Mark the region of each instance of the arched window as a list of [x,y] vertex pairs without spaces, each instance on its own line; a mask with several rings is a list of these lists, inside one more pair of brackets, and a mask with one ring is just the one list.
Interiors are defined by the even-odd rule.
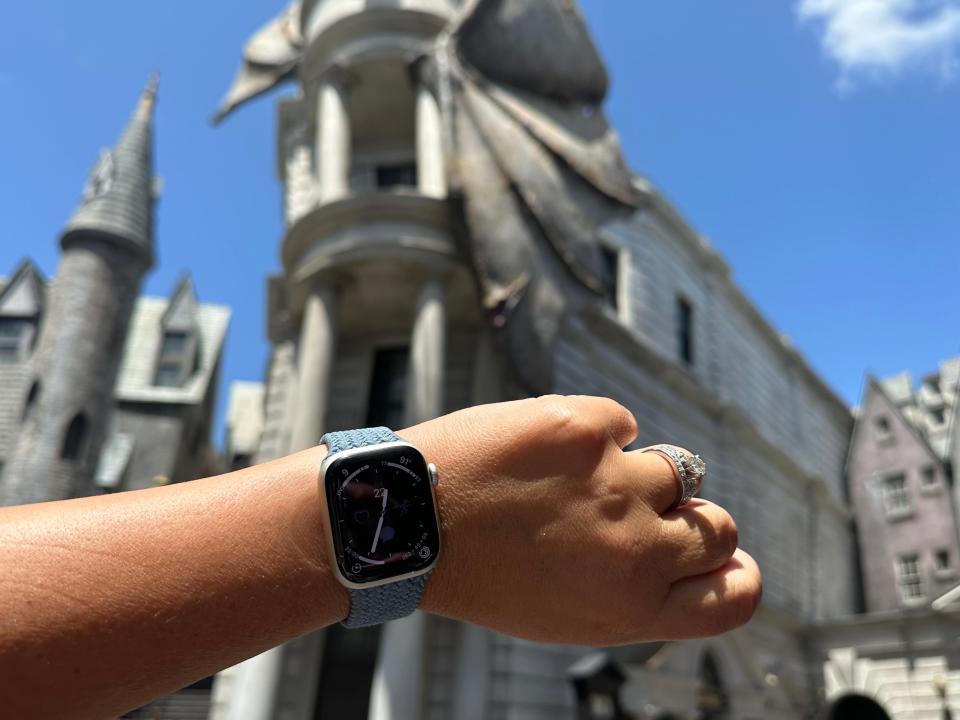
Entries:
[[713,654],[709,652],[704,655],[701,665],[700,676],[700,685],[697,697],[697,704],[700,715],[705,720],[723,720],[728,717],[729,709],[729,697],[717,662]]
[[39,380],[35,380],[31,386],[25,401],[22,414],[22,421],[26,421],[32,412],[39,398],[40,392],[40,384]]
[[87,433],[87,421],[84,413],[79,412],[71,421],[67,429],[61,453],[61,458],[65,460],[77,460],[82,452]]

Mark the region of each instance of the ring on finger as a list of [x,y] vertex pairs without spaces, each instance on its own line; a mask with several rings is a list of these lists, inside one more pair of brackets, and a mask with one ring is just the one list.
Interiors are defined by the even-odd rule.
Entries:
[[667,459],[673,468],[675,474],[681,485],[681,496],[677,507],[687,504],[697,492],[702,481],[706,474],[706,464],[700,456],[691,454],[679,447],[666,444],[658,444],[641,449],[641,452],[654,452]]

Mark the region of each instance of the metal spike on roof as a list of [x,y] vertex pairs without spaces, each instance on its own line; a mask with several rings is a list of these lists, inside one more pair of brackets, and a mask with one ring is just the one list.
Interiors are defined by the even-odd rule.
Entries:
[[102,151],[88,178],[81,203],[67,224],[61,239],[61,245],[65,250],[71,240],[82,235],[95,235],[106,237],[135,251],[150,265],[154,260],[153,215],[155,198],[153,168],[153,117],[159,80],[158,73],[152,73],[131,119],[114,148]]

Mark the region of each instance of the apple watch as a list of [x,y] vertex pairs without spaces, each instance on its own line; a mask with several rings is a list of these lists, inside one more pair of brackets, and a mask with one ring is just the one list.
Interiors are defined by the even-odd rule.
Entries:
[[327,433],[320,441],[329,448],[321,467],[320,482],[328,507],[332,563],[336,577],[349,591],[352,605],[343,625],[354,628],[378,624],[407,616],[416,610],[429,575],[436,563],[440,550],[440,532],[434,488],[438,481],[437,468],[428,462],[418,449],[385,427]]

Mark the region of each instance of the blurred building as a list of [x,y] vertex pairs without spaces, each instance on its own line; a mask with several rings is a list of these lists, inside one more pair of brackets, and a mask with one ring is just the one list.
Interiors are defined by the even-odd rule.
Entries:
[[876,698],[893,717],[939,718],[959,689],[960,645],[957,640],[957,613],[960,608],[960,546],[954,474],[960,451],[958,401],[960,386],[960,357],[943,361],[938,371],[922,378],[918,385],[907,373],[883,380],[868,378],[851,442],[847,468],[851,500],[855,512],[862,573],[865,616],[831,622],[814,630],[812,643],[828,656],[825,668],[826,690],[833,696],[855,693]]
[[140,283],[154,262],[154,227],[155,181],[152,161],[153,109],[157,85],[152,81],[115,148],[103,151],[89,178],[81,203],[61,236],[62,259],[56,277],[47,281],[30,260],[25,260],[8,279],[0,279],[0,502],[5,505],[53,500],[140,488],[192,479],[218,468],[210,443],[214,401],[229,315],[228,308],[199,302],[191,278],[184,276],[168,298],[140,296]]
[[263,383],[249,382],[233,382],[230,388],[225,429],[224,456],[228,469],[235,470],[251,465],[260,443],[264,426],[263,405],[265,387]]

